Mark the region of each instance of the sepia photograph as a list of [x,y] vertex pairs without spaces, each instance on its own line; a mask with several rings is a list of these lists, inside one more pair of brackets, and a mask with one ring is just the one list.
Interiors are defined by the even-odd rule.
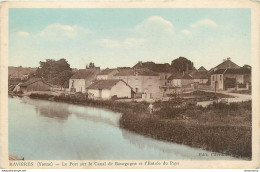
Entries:
[[[79,168],[81,162],[81,168],[108,168],[109,164],[114,168],[120,167],[129,168],[136,165],[152,168],[157,165],[173,168],[178,168],[182,160],[198,161],[241,162],[251,163],[255,161],[253,154],[259,159],[259,145],[254,150],[253,137],[255,128],[253,115],[259,115],[259,111],[254,114],[253,101],[259,101],[259,92],[253,89],[259,89],[259,60],[254,61],[252,48],[255,44],[253,40],[252,8],[183,8],[165,7],[125,6],[121,8],[103,6],[75,8],[54,6],[18,7],[7,8],[7,36],[8,43],[7,56],[1,56],[1,61],[6,60],[5,66],[6,90],[0,89],[6,94],[6,129],[8,164],[10,169],[18,166],[29,166],[42,167],[49,166],[61,168]],[[254,66],[258,68],[258,74],[253,74]],[[76,161],[65,164],[61,160]],[[259,125],[259,117],[254,120]],[[260,134],[254,134],[257,139]],[[254,82],[254,76],[258,77]]]

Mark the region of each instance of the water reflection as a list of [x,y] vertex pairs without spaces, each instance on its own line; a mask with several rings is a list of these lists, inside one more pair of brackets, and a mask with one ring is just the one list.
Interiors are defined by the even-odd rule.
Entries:
[[87,106],[73,105],[65,103],[54,102],[50,101],[40,100],[31,99],[28,97],[24,97],[20,99],[22,103],[32,105],[34,106],[37,113],[38,114],[44,117],[50,118],[54,118],[61,121],[68,120],[68,117],[73,114],[74,115],[81,119],[88,120],[90,120],[94,122],[99,122],[104,123],[115,126],[118,126],[118,123],[121,116],[120,113],[116,113],[111,111],[98,108],[88,107]]
[[67,120],[71,113],[67,104],[57,104],[56,102],[46,101],[31,99],[27,97],[24,97],[20,100],[22,100],[22,103],[29,104],[34,106],[37,113],[38,114],[44,117],[50,118],[54,118],[61,121]]
[[119,124],[119,120],[121,116],[119,113],[116,113],[111,111],[100,109],[95,108],[91,107],[83,107],[77,106],[79,107],[70,107],[70,112],[74,114],[76,116],[81,119],[88,120],[90,120],[94,122],[104,123],[110,125],[117,127]]
[[[100,159],[107,160],[111,159],[116,160],[120,160],[156,159],[203,159],[198,156],[198,152],[204,152],[204,150],[192,148],[187,146],[156,140],[127,131],[118,127],[118,123],[121,115],[108,110],[103,109],[69,104],[42,100],[37,100],[24,97],[22,98],[15,97],[8,100],[8,148],[10,153],[21,157],[25,157],[26,160],[49,160],[76,159],[89,160]],[[232,159],[229,156],[222,159]],[[216,159],[213,157],[206,157],[209,159]]]

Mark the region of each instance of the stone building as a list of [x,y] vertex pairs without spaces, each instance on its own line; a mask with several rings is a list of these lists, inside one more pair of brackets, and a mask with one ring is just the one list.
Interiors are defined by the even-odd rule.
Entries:
[[92,84],[96,79],[97,75],[100,71],[100,68],[96,67],[95,68],[85,69],[81,69],[79,70],[70,78],[69,83],[69,90],[72,92],[80,92],[85,93],[87,92],[86,88]]
[[108,69],[105,69],[98,74],[97,76],[97,80],[104,80],[113,79],[113,78],[116,73],[118,73],[118,70],[116,69],[112,69],[106,68]]
[[135,69],[131,68],[129,69],[122,69],[113,77],[116,79],[121,79],[123,80],[132,87],[135,93],[141,97],[144,96],[146,96],[142,98],[154,98],[160,95],[160,75],[148,69],[141,69],[139,68]]
[[211,74],[211,88],[214,90],[228,90],[233,89],[242,90],[242,89],[246,90],[250,89],[251,83],[251,69],[243,67],[239,68],[233,68],[223,69],[219,69],[215,71]]

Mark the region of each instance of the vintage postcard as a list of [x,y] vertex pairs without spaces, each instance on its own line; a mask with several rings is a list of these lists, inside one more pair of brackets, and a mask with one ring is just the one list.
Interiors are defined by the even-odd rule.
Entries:
[[0,106],[1,138],[1,169],[22,169],[41,168],[45,169],[108,168],[219,168],[252,169],[259,168],[259,131],[260,127],[259,116],[259,1],[248,0],[206,1],[181,1],[149,2],[1,2],[1,78],[1,102]]

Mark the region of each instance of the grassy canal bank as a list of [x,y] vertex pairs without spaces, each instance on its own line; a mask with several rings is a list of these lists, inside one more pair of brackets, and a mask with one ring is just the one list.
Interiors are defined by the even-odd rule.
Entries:
[[251,101],[236,103],[225,104],[223,103],[214,103],[206,107],[186,105],[187,106],[182,106],[184,99],[179,97],[164,102],[158,101],[154,103],[155,110],[151,115],[148,111],[149,102],[127,102],[103,100],[95,100],[87,99],[83,96],[76,97],[71,97],[62,95],[58,96],[45,94],[30,94],[30,98],[41,99],[84,105],[109,109],[123,114],[120,120],[120,127],[137,133],[143,135],[158,139],[205,149],[206,150],[212,151],[240,158],[251,159],[252,151],[251,145],[252,129],[252,110]]

